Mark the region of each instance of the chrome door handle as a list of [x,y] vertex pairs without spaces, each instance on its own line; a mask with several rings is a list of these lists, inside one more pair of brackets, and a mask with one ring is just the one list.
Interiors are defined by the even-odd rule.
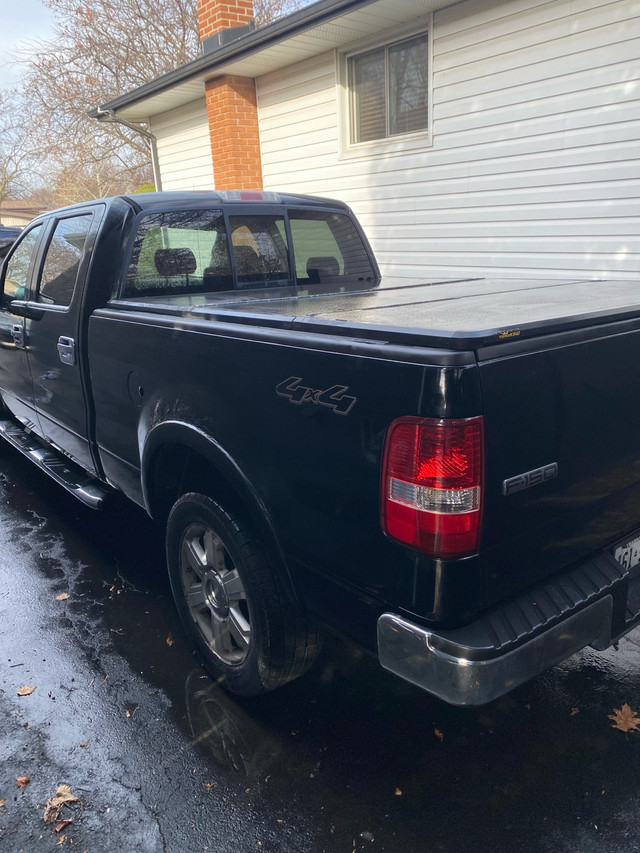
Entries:
[[11,332],[11,336],[16,347],[23,348],[25,347],[25,335],[24,326],[21,324],[16,324],[12,326]]
[[75,356],[75,341],[71,338],[63,336],[58,338],[57,349],[60,361],[64,364],[71,365],[75,365],[76,361]]

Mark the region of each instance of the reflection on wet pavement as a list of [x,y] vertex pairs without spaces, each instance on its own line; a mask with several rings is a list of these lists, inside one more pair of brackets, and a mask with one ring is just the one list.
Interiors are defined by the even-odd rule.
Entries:
[[[181,634],[165,575],[161,536],[142,513],[118,504],[101,515],[83,509],[13,454],[0,450],[0,803],[0,853],[37,849],[151,853],[278,851],[282,853],[351,853],[356,849],[397,853],[476,853],[486,851],[589,851],[626,853],[637,849],[640,733],[614,730],[607,716],[626,702],[640,712],[640,640],[637,632],[604,654],[587,651],[491,705],[476,709],[451,708],[384,672],[370,655],[330,637],[318,666],[303,678],[274,693],[251,701],[232,698],[204,672]],[[61,783],[69,784],[83,804],[64,833],[65,842],[42,820],[42,806]],[[38,687],[30,697],[17,697],[17,689],[26,683]],[[31,783],[19,790],[14,780],[28,771]]]

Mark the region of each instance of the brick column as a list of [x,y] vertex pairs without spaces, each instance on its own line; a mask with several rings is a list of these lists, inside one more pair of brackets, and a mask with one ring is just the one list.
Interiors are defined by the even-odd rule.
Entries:
[[231,75],[227,75],[206,82],[206,98],[213,158],[215,185],[217,189],[262,189],[261,157],[255,83],[253,79]]
[[[255,79],[226,75],[208,80],[205,85],[206,99],[213,160],[215,185],[216,189],[262,189],[262,175]],[[228,27],[245,25],[253,19],[253,6],[251,0],[198,0],[198,9],[201,39],[205,39]]]

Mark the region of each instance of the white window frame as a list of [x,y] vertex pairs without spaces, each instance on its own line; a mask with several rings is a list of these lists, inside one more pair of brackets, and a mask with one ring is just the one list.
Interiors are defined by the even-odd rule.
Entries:
[[[413,22],[411,26],[396,30],[393,34],[382,39],[378,36],[376,40],[369,39],[351,46],[348,51],[337,52],[336,57],[339,94],[340,140],[340,158],[375,157],[406,153],[407,151],[423,149],[432,145],[433,129],[433,14]],[[428,51],[427,86],[428,116],[426,128],[404,134],[395,134],[364,142],[352,142],[352,114],[353,94],[350,87],[350,62],[353,58],[381,48],[389,48],[416,37],[421,34],[427,35]]]

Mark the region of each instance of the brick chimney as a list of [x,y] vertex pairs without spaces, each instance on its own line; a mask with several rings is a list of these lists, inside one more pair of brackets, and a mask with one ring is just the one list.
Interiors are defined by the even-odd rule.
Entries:
[[[205,85],[206,100],[213,160],[215,185],[217,189],[262,189],[262,176],[256,91],[254,79],[231,75],[224,75],[207,81]],[[251,0],[198,0],[198,10],[201,41],[217,37],[224,43],[228,43],[230,34],[228,28],[245,27],[253,21],[253,5]]]

